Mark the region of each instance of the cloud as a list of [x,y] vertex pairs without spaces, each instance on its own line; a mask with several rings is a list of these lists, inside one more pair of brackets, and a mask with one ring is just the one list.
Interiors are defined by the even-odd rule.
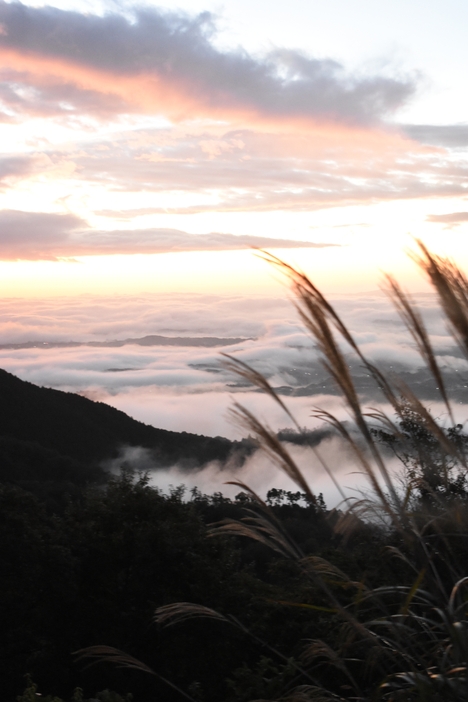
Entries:
[[[0,158],[0,190],[3,208],[0,256],[3,260],[72,258],[82,255],[230,249],[252,246],[300,247],[302,242],[260,239],[248,233],[241,222],[243,237],[231,235],[232,213],[242,213],[236,220],[248,221],[245,215],[275,212],[296,213],[401,200],[467,196],[468,176],[465,155],[454,150],[468,143],[467,125],[388,125],[391,110],[409,97],[416,86],[412,78],[347,73],[336,61],[307,57],[299,52],[278,49],[265,56],[251,55],[240,49],[221,49],[216,36],[216,18],[208,13],[190,15],[137,6],[124,16],[115,11],[102,15],[0,1],[0,108],[5,110],[4,118],[17,123],[4,127],[23,153]],[[42,222],[50,222],[50,231],[45,230],[32,212],[15,215],[11,209],[23,207],[25,191],[31,196],[27,206],[43,209]],[[205,213],[218,231],[191,236],[185,230],[199,230],[195,215]],[[109,130],[89,115],[114,120]],[[179,123],[153,117],[162,113]],[[28,116],[44,117],[30,123]],[[322,244],[308,241],[308,248]]]
[[[258,494],[264,498],[270,489],[275,488],[297,491],[297,485],[272,463],[271,458],[258,449],[249,455],[241,466],[229,462],[225,464],[215,461],[206,464],[197,470],[184,468],[177,465],[166,468],[155,468],[154,458],[149,450],[139,447],[126,446],[121,448],[119,456],[104,463],[104,468],[113,472],[119,472],[123,464],[129,465],[135,470],[149,473],[151,483],[164,491],[169,492],[172,486],[184,485],[188,491],[196,486],[202,493],[211,494],[216,491],[220,491],[226,496],[235,497],[240,491],[239,487],[227,485],[228,481],[240,481],[252,488]],[[365,476],[357,474],[359,467],[354,456],[341,438],[335,436],[321,441],[320,450],[323,461],[332,468],[335,479],[340,483],[342,490],[350,496],[356,497],[355,490],[366,486]],[[336,506],[343,499],[311,448],[284,442],[285,447],[308,482],[310,487],[315,494],[323,493],[328,508]]]
[[267,248],[319,248],[333,246],[335,244],[321,243],[263,237],[251,235],[236,235],[220,233],[215,233],[196,235],[177,230],[167,229],[150,229],[148,230],[126,230],[103,232],[93,232],[84,236],[81,243],[77,241],[72,244],[77,256],[81,245],[81,255],[105,254],[114,253],[160,253],[182,251],[214,251],[244,249],[252,247]]
[[[53,117],[59,115],[70,121],[77,116],[77,112],[109,119],[119,114],[128,112],[128,106],[124,99],[119,96],[87,88],[67,82],[65,78],[57,78],[53,74],[40,76],[37,72],[32,74],[27,69],[23,71],[8,67],[9,57],[4,57],[2,62],[0,51],[0,73],[2,80],[0,87],[0,104],[4,108],[0,113],[0,121],[14,122],[16,117],[20,116],[41,117]],[[17,62],[12,60],[13,65]]]
[[140,295],[82,296],[42,299],[0,298],[0,337],[3,343],[23,343],[29,341],[101,341],[144,336],[149,333],[173,336],[188,336],[257,337],[265,334],[269,324],[294,314],[288,301],[284,299],[236,295],[220,296],[212,294],[182,293],[147,293]]
[[[293,353],[303,348],[308,355],[312,343],[299,322],[295,309],[287,299],[263,296],[257,296],[184,293],[145,293],[138,295],[83,295],[76,297],[34,299],[8,298],[0,299],[0,337],[3,343],[23,343],[29,341],[99,341],[140,337],[150,334],[179,337],[183,336],[256,337],[255,347],[241,345],[246,354],[242,360],[253,362],[261,351],[267,360],[271,349],[276,348]],[[412,347],[412,342],[406,334],[397,313],[384,294],[377,291],[372,293],[348,295],[345,299],[340,295],[329,295],[330,299],[366,353],[371,345],[377,354],[377,342],[384,348],[390,348],[389,357],[394,353],[393,348],[399,345],[407,349]],[[414,295],[414,298],[430,332],[438,341],[438,346],[449,345],[450,336],[434,295]],[[209,351],[209,356],[217,357],[217,351]]]
[[[311,211],[339,206],[418,198],[467,195],[468,173],[465,161],[404,139],[397,133],[372,135],[335,133],[319,129],[312,134],[299,130],[289,133],[267,129],[260,133],[254,129],[221,129],[219,125],[211,131],[205,126],[168,129],[140,129],[137,133],[114,135],[111,146],[101,150],[91,143],[68,157],[75,165],[74,182],[106,190],[106,209],[96,196],[94,215],[124,221],[134,217],[165,215],[189,215],[204,212],[227,212]],[[140,194],[141,207],[135,207],[134,193]]]
[[452,228],[461,224],[468,221],[468,212],[451,212],[453,213],[439,214],[434,214],[426,216],[426,221],[433,223],[442,223],[448,225],[444,228]]
[[[141,123],[138,117],[137,124],[111,132],[70,132],[73,141],[58,145],[42,142],[37,146],[45,152],[33,157],[6,158],[2,166],[6,176],[0,182],[8,196],[14,197],[20,188],[26,188],[40,198],[49,197],[43,208],[52,211],[64,206],[94,222],[99,229],[110,230],[128,226],[127,221],[139,217],[138,230],[160,224],[157,216],[188,215],[209,212],[304,212],[340,206],[429,197],[466,196],[468,172],[463,154],[454,155],[404,139],[396,133],[347,133],[318,128],[314,130],[248,129],[234,129],[221,125],[196,124],[156,129]],[[93,244],[108,252],[109,235],[95,231]],[[84,236],[87,226],[84,222],[80,237],[76,231],[72,239],[89,247],[92,242]],[[66,201],[55,199],[57,189],[66,194]],[[121,247],[124,235],[117,232],[114,236]],[[150,241],[138,243],[142,251],[147,251],[144,245]],[[44,190],[44,178],[52,187]]]
[[4,181],[13,178],[23,178],[37,171],[41,166],[44,167],[44,158],[28,156],[5,156],[0,159],[0,181]]
[[[256,337],[223,349],[263,373],[299,412],[301,421],[308,425],[311,408],[326,396],[336,406],[337,389],[327,376],[312,341],[296,319],[296,314],[290,303],[275,299],[208,295],[141,295],[104,298],[87,296],[60,300],[5,300],[0,303],[0,336],[4,342],[37,341],[37,348],[15,349],[0,348],[0,366],[31,382],[70,391],[82,392],[95,399],[108,402],[138,418],[161,426],[208,433],[220,433],[228,424],[222,415],[229,405],[229,395],[251,404],[278,428],[288,425],[287,416],[267,409],[270,400],[222,368],[219,350],[200,347],[146,347],[131,345],[115,348],[83,347],[77,348],[42,348],[41,341],[97,340],[116,339],[153,333],[191,336],[204,335]],[[388,375],[398,373],[424,397],[437,400],[438,396],[409,335],[405,333],[396,313],[384,295],[333,299],[363,353]],[[458,401],[466,401],[462,378],[466,373],[468,364],[459,357],[433,297],[421,296],[418,301],[436,349],[446,370],[449,387]],[[348,356],[358,391],[374,403],[383,400],[359,361]]]
[[468,124],[436,125],[419,125],[402,125],[401,130],[411,138],[422,143],[437,146],[452,148],[464,148],[468,147]]
[[[154,426],[177,431],[185,430],[200,434],[215,436],[218,435],[233,439],[240,439],[246,436],[245,428],[237,426],[230,416],[233,400],[239,401],[274,430],[280,430],[291,426],[291,421],[283,411],[265,395],[253,392],[229,393],[218,388],[208,392],[188,394],[178,390],[146,388],[142,387],[111,395],[102,392],[91,395],[92,399],[103,401],[146,423]],[[311,418],[312,407],[319,404],[331,412],[335,412],[343,419],[349,419],[339,398],[321,395],[313,397],[299,397],[287,398],[288,406],[301,425],[313,428],[321,427],[321,422]]]
[[[210,494],[217,490],[228,496],[233,497],[241,491],[239,487],[227,485],[227,481],[240,481],[246,484],[263,498],[272,487],[295,491],[299,488],[284,473],[272,463],[271,458],[259,450],[249,456],[241,467],[222,466],[217,462],[208,463],[199,471],[185,471],[176,465],[168,470],[151,470],[153,463],[149,452],[139,448],[128,448],[122,451],[121,456],[108,466],[115,470],[125,461],[137,469],[150,470],[150,482],[166,492],[171,486],[185,485],[188,490],[196,486],[203,493]],[[323,441],[320,445],[321,456],[327,464],[333,467],[334,477],[349,496],[357,496],[352,490],[366,485],[365,477],[357,475],[358,466],[344,442],[337,437]],[[323,493],[327,505],[330,509],[343,500],[319,462],[315,453],[309,448],[285,443],[286,448],[300,469],[315,494]],[[346,489],[351,485],[351,490]]]
[[0,228],[2,232],[0,240],[0,260],[53,260],[78,256],[145,253],[149,254],[188,251],[212,251],[246,249],[251,247],[266,248],[320,248],[334,245],[302,241],[277,239],[265,237],[219,233],[196,235],[173,229],[141,229],[105,231],[91,230],[85,222],[75,215],[4,210],[0,212]]
[[69,236],[70,232],[83,225],[83,221],[77,216],[70,214],[60,214],[34,213],[18,211],[2,210],[0,214],[0,229],[2,233],[0,239],[0,258],[4,260],[10,260],[27,259],[31,260],[56,258],[52,252],[63,244]]
[[2,92],[3,101],[9,109],[28,108],[40,110],[53,103],[57,112],[89,111],[99,113],[157,112],[178,119],[191,119],[195,116],[209,116],[218,118],[248,116],[261,119],[286,119],[366,125],[378,124],[407,102],[416,91],[413,77],[388,77],[384,75],[350,75],[336,60],[312,58],[298,51],[277,49],[262,58],[250,55],[242,49],[223,51],[215,47],[216,20],[211,13],[206,12],[193,16],[141,6],[132,8],[132,19],[112,12],[103,16],[66,11],[51,7],[31,7],[18,3],[0,2],[0,20],[3,30],[0,36],[0,63],[3,67],[8,88]]

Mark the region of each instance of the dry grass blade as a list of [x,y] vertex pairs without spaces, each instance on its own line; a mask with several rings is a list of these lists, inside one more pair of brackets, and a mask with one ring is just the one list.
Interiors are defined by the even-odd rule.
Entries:
[[[342,422],[337,419],[334,415],[324,410],[316,409],[313,414],[314,417],[320,419],[334,427],[350,447],[364,470],[370,481],[372,487],[389,517],[399,526],[398,516],[393,509],[376,477],[374,469],[357,443],[350,434]],[[386,470],[386,476],[389,482],[390,478]],[[395,503],[400,504],[397,498]]]
[[102,645],[97,645],[75,651],[73,655],[76,656],[76,661],[89,660],[88,666],[100,663],[110,663],[114,665],[118,668],[131,669],[150,674],[163,682],[174,690],[180,695],[191,702],[196,702],[196,700],[173,683],[159,674],[142,662],[128,654],[120,650],[113,647]]
[[[166,605],[161,607],[156,610],[154,620],[159,624],[166,626],[183,622],[193,618],[206,618],[220,621],[231,624],[262,646],[268,649],[279,658],[286,662],[290,663],[290,659],[275,648],[271,646],[265,641],[254,634],[234,616],[227,617],[212,609],[201,605],[185,602],[179,602],[170,605]],[[294,663],[294,668],[309,680],[313,680],[307,672],[300,666]]]
[[396,409],[398,405],[398,399],[390,383],[381,371],[373,364],[366,359],[362,358],[365,367],[370,373],[378,387],[384,395],[384,396],[394,409]]
[[222,354],[227,360],[223,364],[226,369],[247,380],[270,396],[282,409],[292,421],[297,431],[305,437],[307,444],[317,458],[329,477],[330,477],[343,500],[345,500],[346,496],[330,468],[321,455],[320,451],[308,441],[303,429],[299,424],[295,417],[268,382],[266,378],[246,363],[227,354]]
[[[378,368],[366,359],[348,329],[332,306],[307,276],[268,252],[260,251],[261,257],[268,262],[272,264],[284,274],[292,284],[297,300],[296,307],[302,320],[316,340],[321,351],[329,362],[338,362],[335,368],[336,375],[335,380],[343,390],[346,397],[348,392],[354,404],[353,390],[354,386],[345,360],[335,341],[328,322],[329,319],[337,331],[345,340],[371,374],[377,384],[388,398],[396,399],[388,382]],[[359,401],[357,407],[359,413]]]
[[[297,431],[305,437],[308,445],[332,481],[344,501],[346,496],[331,470],[318,449],[309,442],[304,434],[304,431],[297,421],[295,417],[268,382],[266,378],[246,363],[227,354],[222,354],[227,360],[223,364],[226,369],[247,380],[270,396],[282,409],[292,421]],[[244,417],[241,423],[245,426]],[[248,429],[251,429],[250,425],[246,425]],[[237,421],[240,417],[236,417]]]
[[[300,316],[305,326],[313,336],[323,357],[323,365],[340,389],[352,412],[355,421],[370,450],[395,504],[399,503],[398,498],[383,460],[373,440],[362,412],[361,404],[350,373],[348,364],[334,336],[329,320],[351,347],[362,361],[371,371],[374,377],[378,376],[381,384],[387,392],[391,394],[391,389],[374,367],[368,363],[347,328],[333,308],[325,299],[320,292],[305,275],[296,271],[291,266],[285,265],[285,271],[292,283],[299,302],[297,308]],[[280,265],[279,259],[272,257],[272,261],[276,266]]]
[[206,606],[185,602],[179,602],[162,606],[156,609],[154,616],[154,620],[157,624],[165,627],[174,625],[193,618],[208,618],[228,623],[232,623],[228,618],[216,611]]
[[291,420],[299,433],[305,436],[307,444],[317,458],[327,474],[330,478],[343,500],[346,500],[346,496],[330,468],[324,459],[319,450],[308,441],[303,429],[299,424],[295,417],[274,390],[263,375],[256,371],[247,364],[227,354],[222,354],[228,361],[224,363],[224,367],[250,382],[269,395],[283,410]]
[[433,255],[420,240],[416,240],[422,255],[410,252],[411,257],[428,276],[438,295],[442,307],[450,323],[453,333],[464,353],[468,358],[468,280],[456,265],[438,256]]
[[302,563],[306,568],[310,567],[324,578],[329,579],[334,582],[339,582],[358,587],[362,587],[362,584],[351,580],[342,570],[325,559],[317,556],[308,556],[302,559]]
[[395,555],[399,559],[408,566],[408,568],[412,570],[417,574],[419,572],[416,564],[405,555],[404,555],[400,549],[394,546],[386,546],[387,550]]
[[[452,590],[449,601],[449,606],[450,610],[454,615],[458,610],[458,608],[455,608],[455,604],[456,598],[461,588],[468,584],[468,577],[466,576],[456,582]],[[463,601],[460,606],[466,610],[466,601]]]
[[[252,496],[261,509],[271,515],[271,511],[265,501],[249,486],[243,482],[239,480],[235,480],[231,481],[226,481],[225,485],[231,485],[239,487],[244,492]],[[279,523],[279,519],[275,521]]]
[[[247,485],[241,481],[227,481],[226,484],[240,487],[243,492],[245,492],[253,497],[257,505],[266,517],[265,528],[265,533],[270,533],[274,534],[274,541],[279,544],[285,546],[285,550],[294,558],[298,558],[303,557],[301,553],[284,529],[283,523],[281,521],[259,495]],[[216,536],[225,524],[227,532],[227,523],[242,523],[227,519],[219,523],[208,525],[212,527],[208,532],[209,536]],[[257,517],[258,519],[259,515],[251,510],[245,509],[244,511]],[[242,521],[250,521],[248,519]]]
[[358,692],[359,688],[353,676],[346,665],[342,654],[331,648],[328,644],[321,640],[318,639],[309,641],[307,646],[304,651],[303,656],[304,661],[311,663],[316,662],[317,658],[324,658],[337,669],[341,671],[348,679],[351,683],[355,691]]
[[228,354],[222,353],[221,355],[226,359],[223,363],[224,368],[229,371],[246,380],[266,393],[278,404],[291,420],[299,431],[301,430],[294,416],[285,404],[271,386],[266,378],[260,373],[244,362]]
[[[303,685],[294,689],[290,694],[283,698],[278,702],[330,702],[343,701],[345,698],[328,691],[322,687],[307,685]],[[259,700],[258,702],[267,702],[265,701]],[[360,698],[353,698],[357,700]]]
[[[353,502],[352,506],[348,508],[340,514],[334,528],[334,533],[342,537],[343,537],[343,544],[346,544],[348,540],[352,537],[362,524],[362,522],[358,515],[354,513],[355,502]],[[359,506],[363,506],[362,513],[367,516],[369,513],[369,501],[358,501]]]
[[334,326],[361,359],[362,355],[358,347],[348,329],[334,309],[319,290],[304,273],[302,273],[272,254],[263,250],[259,250],[259,254],[264,260],[273,265],[284,274],[293,285],[293,288],[300,303],[305,303],[305,308],[315,313],[315,310],[319,310],[323,318],[328,317],[332,322]]
[[89,665],[101,662],[109,662],[114,664],[120,668],[129,668],[138,670],[156,676],[156,672],[142,662],[128,654],[118,649],[109,646],[101,645],[94,645],[74,652],[77,661],[85,659],[90,661]]
[[387,291],[406,326],[413,338],[417,346],[419,352],[432,374],[441,395],[443,399],[452,422],[454,424],[454,420],[451,407],[441,372],[438,364],[425,326],[420,313],[392,276],[388,275],[386,277],[388,287]]
[[400,610],[400,613],[407,615],[411,604],[423,581],[426,573],[426,568],[422,568],[418,574]]
[[429,430],[437,440],[446,453],[454,458],[467,468],[465,456],[454,442],[450,440],[434,419],[428,410],[404,382],[400,381],[399,385],[401,393],[415,414],[421,418],[421,425]]
[[237,424],[251,432],[253,432],[259,446],[270,458],[275,463],[289,476],[307,496],[311,502],[316,503],[316,497],[310,488],[307,481],[287,450],[284,445],[280,442],[275,433],[265,426],[248,410],[238,403],[234,403],[234,408],[229,411]]
[[323,657],[334,663],[342,670],[344,669],[344,664],[339,654],[334,650],[325,642],[319,639],[315,639],[307,641],[307,645],[302,654],[303,660],[313,663],[317,657]]
[[363,415],[377,421],[381,425],[392,435],[403,440],[404,436],[395,422],[382,410],[378,408],[370,407],[368,411]]
[[348,330],[332,307],[316,287],[305,274],[301,273],[272,254],[262,251],[262,256],[265,260],[279,268],[288,278],[292,285],[298,301],[296,308],[306,328],[311,332],[324,358],[326,367],[345,396],[354,413],[360,414],[359,400],[347,364],[335,338],[329,320],[362,359],[362,355]]
[[[387,433],[393,439],[403,444],[407,441],[407,437],[398,425],[382,410],[378,408],[369,407],[369,411],[364,414],[365,417],[370,419],[377,423],[377,425],[372,427],[372,430],[376,436]],[[390,447],[394,455],[398,456],[397,449],[393,440]],[[397,406],[397,416],[401,417],[401,400]]]
[[240,521],[231,519],[225,519],[213,525],[208,534],[211,536],[218,535],[243,536],[257,541],[263,544],[287,558],[291,558],[297,560],[302,558],[303,554],[284,532],[277,527],[275,523],[249,510],[245,511],[251,512],[252,516],[244,518]]
[[[298,301],[296,307],[303,322],[314,338],[319,349],[323,356],[323,364],[326,369],[340,389],[352,412],[355,422],[367,444],[381,475],[392,498],[393,505],[398,506],[399,499],[385,464],[373,439],[363,415],[359,398],[350,373],[348,364],[334,336],[332,325],[347,342],[365,365],[371,369],[374,379],[376,375],[374,367],[367,362],[346,326],[333,308],[306,275],[298,271],[275,256],[262,251],[261,256],[283,272],[291,282]],[[381,383],[387,392],[391,393],[391,389],[381,376]],[[373,480],[374,490],[377,481]]]

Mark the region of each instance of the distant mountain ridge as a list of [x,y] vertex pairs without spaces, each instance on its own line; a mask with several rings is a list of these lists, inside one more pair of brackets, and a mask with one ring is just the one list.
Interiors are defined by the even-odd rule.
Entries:
[[247,449],[246,442],[234,442],[222,437],[209,437],[183,432],[177,432],[158,429],[135,420],[121,411],[100,402],[96,402],[76,394],[37,386],[0,369],[0,481],[16,482],[22,475],[25,480],[41,479],[54,480],[61,470],[73,476],[70,480],[75,483],[79,472],[88,475],[91,468],[97,469],[104,460],[118,457],[120,448],[124,446],[135,446],[149,449],[153,457],[155,468],[167,467],[177,464],[189,470],[194,470],[212,460],[226,461],[236,452],[245,455]]
[[72,348],[86,346],[90,347],[111,348],[116,348],[128,345],[151,346],[207,347],[217,347],[233,345],[252,340],[252,338],[242,338],[238,337],[232,338],[206,337],[172,337],[157,335],[148,335],[138,338],[128,338],[121,340],[97,341],[88,341],[84,342],[76,341],[68,341],[64,342],[54,341],[32,341],[4,344],[0,344],[0,350],[15,350],[35,348],[51,349],[52,348]]

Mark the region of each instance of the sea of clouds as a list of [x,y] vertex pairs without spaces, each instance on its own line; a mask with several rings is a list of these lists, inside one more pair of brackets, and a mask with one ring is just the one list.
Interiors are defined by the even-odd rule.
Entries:
[[[135,418],[160,428],[240,439],[247,432],[232,421],[230,409],[235,401],[241,403],[276,431],[292,425],[290,419],[267,395],[261,394],[222,366],[224,352],[260,370],[279,391],[302,427],[317,428],[321,424],[311,416],[318,406],[345,419],[349,417],[336,389],[324,370],[316,347],[300,321],[292,300],[260,297],[205,295],[145,295],[138,296],[82,297],[42,300],[4,299],[0,304],[0,367],[38,385],[80,393],[92,399],[108,403]],[[443,412],[439,396],[393,306],[381,291],[332,299],[363,352],[388,373],[402,373],[407,381],[416,383],[437,417]],[[208,492],[222,488],[227,479],[242,479],[264,493],[271,486],[293,487],[263,455],[254,453],[240,470],[234,471],[213,463],[196,475],[188,475],[177,467],[157,475],[157,483],[163,486],[183,482],[189,486],[197,485]],[[433,295],[421,294],[414,297],[428,327],[448,383],[456,398],[459,421],[465,422],[468,365],[455,346]],[[85,343],[141,338],[153,334],[175,337],[218,337],[219,347],[187,346],[140,346],[132,342],[116,348],[89,346]],[[345,485],[362,484],[348,451],[335,437],[322,442],[321,450]],[[338,495],[310,449],[292,445],[291,450],[317,492],[323,491],[329,500],[336,501]],[[370,405],[384,407],[382,399],[359,364],[349,357],[359,392]],[[121,459],[148,468],[146,455],[136,449],[125,449]],[[83,342],[79,347],[44,347],[43,343],[71,342]],[[9,348],[5,345],[32,342],[28,348]],[[237,343],[222,340],[234,338],[244,339]]]

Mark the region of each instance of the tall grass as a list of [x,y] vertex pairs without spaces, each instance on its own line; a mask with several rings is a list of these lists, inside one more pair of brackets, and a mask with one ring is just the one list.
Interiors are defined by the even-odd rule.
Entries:
[[[335,309],[306,275],[264,251],[260,255],[285,275],[294,292],[297,312],[320,353],[325,368],[338,387],[351,416],[353,428],[322,408],[315,410],[314,417],[330,425],[348,445],[367,480],[369,489],[361,499],[346,500],[331,465],[327,464],[318,447],[311,447],[344,498],[334,528],[346,536],[363,520],[385,524],[397,570],[399,560],[412,581],[372,588],[362,579],[357,581],[323,558],[305,556],[288,535],[272,509],[244,483],[234,483],[255,498],[257,508],[248,510],[243,521],[228,520],[213,527],[211,533],[247,536],[267,545],[299,566],[302,573],[322,594],[316,608],[341,620],[341,635],[332,642],[312,639],[305,642],[302,659],[296,664],[300,682],[280,699],[295,702],[341,700],[397,700],[429,702],[468,700],[468,643],[467,602],[468,568],[463,559],[468,553],[465,543],[468,533],[468,510],[466,442],[461,426],[455,423],[455,414],[429,334],[419,311],[393,278],[386,278],[386,288],[434,381],[447,412],[445,427],[435,420],[426,404],[401,380],[387,376],[365,356]],[[430,253],[420,241],[412,257],[431,282],[456,344],[468,360],[468,280],[455,264]],[[236,403],[232,416],[255,437],[259,446],[307,496],[311,504],[317,498],[296,462],[271,429],[261,423],[246,407]],[[154,618],[162,625],[172,625],[195,616],[218,617],[244,630],[241,622],[191,603],[178,603],[159,608]],[[349,353],[355,357],[373,379],[390,411],[364,407],[350,370]],[[298,432],[302,429],[264,376],[234,357],[226,357],[226,366],[267,394],[288,413]],[[403,482],[389,468],[388,447],[402,458]],[[302,603],[305,608],[315,608],[309,603]]]

